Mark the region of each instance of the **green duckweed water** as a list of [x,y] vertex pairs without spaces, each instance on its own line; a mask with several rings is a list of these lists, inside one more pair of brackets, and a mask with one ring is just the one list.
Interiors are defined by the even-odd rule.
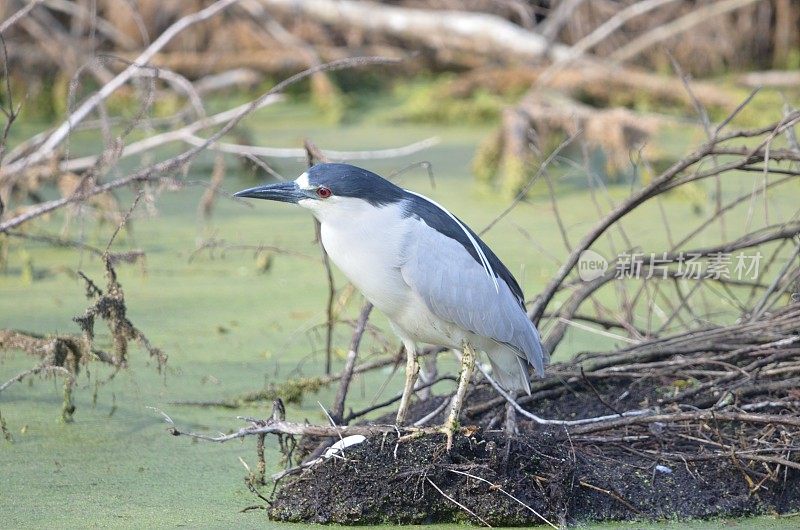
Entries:
[[[236,415],[266,416],[269,407],[256,404],[236,410],[179,406],[173,401],[222,399],[292,377],[320,375],[324,358],[318,325],[324,321],[325,279],[313,238],[312,220],[305,212],[279,204],[243,204],[220,199],[210,223],[198,222],[197,207],[202,187],[161,195],[154,210],[139,206],[131,234],[122,234],[115,248],[143,248],[147,254],[145,265],[120,265],[117,270],[126,295],[130,319],[170,358],[166,369],[161,375],[138,347],[131,350],[131,367],[97,388],[95,382],[109,378],[111,372],[94,362],[79,376],[74,424],[60,423],[61,381],[34,376],[0,394],[0,411],[14,442],[0,441],[0,528],[159,527],[276,527],[261,510],[239,512],[258,501],[245,487],[242,460],[254,467],[254,440],[216,444],[171,437],[155,407],[168,413],[181,428],[211,433],[241,427]],[[403,176],[402,185],[424,192],[445,205],[476,229],[484,226],[507,205],[507,200],[476,188],[469,169],[474,148],[488,130],[478,127],[398,125],[365,118],[340,126],[321,124],[309,106],[283,104],[262,111],[247,122],[258,144],[296,147],[306,135],[322,146],[339,149],[365,149],[397,146],[436,134],[442,140],[434,149],[403,159],[362,163],[382,174],[423,159],[432,162],[437,184],[433,190],[424,171],[414,170]],[[0,327],[43,333],[76,333],[78,328],[70,319],[84,310],[83,286],[73,273],[79,269],[101,282],[101,264],[91,254],[6,239],[9,250],[8,268],[0,277]],[[529,295],[541,289],[565,254],[555,214],[544,193],[535,193],[531,202],[524,203],[486,235],[486,241],[509,266]],[[268,272],[261,272],[250,250],[193,254],[199,238],[212,236],[231,244],[270,244],[311,256],[312,260],[275,254]],[[573,244],[597,218],[585,190],[563,189],[557,207]],[[601,525],[594,528],[748,528],[793,527],[797,520],[764,518],[741,521]],[[348,405],[356,409],[371,402],[386,378],[392,377],[379,399],[399,391],[402,376],[387,370],[354,380]],[[628,236],[656,249],[665,239],[656,208],[647,207],[631,216]],[[329,405],[335,388],[307,397],[301,405],[287,407],[292,420],[326,421],[318,403]],[[586,349],[613,348],[613,340],[571,331],[555,359]],[[664,201],[678,231],[698,219],[690,206],[678,195]],[[1,382],[34,365],[32,359],[17,351],[0,355]],[[103,247],[111,229],[90,222],[73,224],[72,235],[82,228],[88,241]],[[224,188],[231,192],[254,182],[230,160]],[[191,166],[189,180],[206,180],[211,170],[211,157],[203,157]],[[278,161],[276,168],[289,177],[302,171],[302,161]],[[361,348],[365,357],[381,352],[381,341],[370,334]],[[340,353],[350,341],[347,325],[339,325],[334,340]],[[270,472],[281,468],[273,439],[267,449]],[[44,227],[53,232],[60,230],[64,219],[55,216]],[[611,189],[604,201],[621,199],[628,189]],[[361,302],[355,296],[344,316],[354,316]],[[372,323],[386,330],[384,319],[377,314]],[[128,205],[132,197],[123,192],[119,198]],[[26,280],[25,268],[32,268],[32,280]]]

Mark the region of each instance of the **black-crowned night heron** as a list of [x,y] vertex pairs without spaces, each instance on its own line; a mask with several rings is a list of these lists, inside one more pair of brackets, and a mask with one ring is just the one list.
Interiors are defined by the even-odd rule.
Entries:
[[403,189],[369,171],[348,164],[318,164],[293,181],[261,186],[237,192],[236,196],[292,203],[310,210],[320,223],[322,244],[332,260],[373,305],[387,316],[395,333],[400,337],[407,353],[406,382],[397,415],[398,426],[404,424],[418,372],[416,343],[424,343],[462,350],[462,369],[446,426],[449,448],[474,364],[474,349],[487,353],[495,380],[509,392],[524,391],[530,394],[529,363],[542,376],[546,359],[536,328],[526,315],[523,294],[512,274],[482,240],[460,220],[441,205],[417,193]]

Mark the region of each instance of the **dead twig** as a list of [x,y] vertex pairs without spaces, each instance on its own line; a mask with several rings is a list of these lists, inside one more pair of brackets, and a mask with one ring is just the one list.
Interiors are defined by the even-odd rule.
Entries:
[[426,481],[438,491],[442,496],[479,521],[485,526],[490,528],[492,527],[487,521],[465,506],[461,503],[456,500],[452,497],[448,495],[428,477],[426,477]]
[[357,321],[353,334],[345,366],[341,373],[340,384],[334,401],[334,405],[331,412],[332,417],[340,422],[343,421],[344,414],[345,402],[355,366],[362,337],[365,331],[368,318],[373,307],[371,303],[367,302],[363,306]]

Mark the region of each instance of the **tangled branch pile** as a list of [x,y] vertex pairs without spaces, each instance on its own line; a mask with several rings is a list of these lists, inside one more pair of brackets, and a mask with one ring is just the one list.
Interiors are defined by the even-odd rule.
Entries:
[[[790,67],[794,48],[798,43],[797,23],[800,18],[799,6],[787,0],[740,0],[710,3],[675,0],[655,0],[638,7],[634,1],[602,2],[536,0],[500,2],[473,0],[467,2],[406,0],[390,2],[359,0],[238,0],[236,8],[202,26],[191,28],[157,55],[154,64],[191,78],[240,66],[267,73],[283,74],[312,66],[316,60],[338,60],[355,52],[401,57],[410,49],[419,50],[428,66],[439,69],[481,67],[491,62],[513,64],[525,60],[569,59],[583,55],[660,70],[669,65],[658,45],[670,47],[678,60],[697,74],[718,73],[732,69]],[[100,0],[94,4],[45,1],[15,28],[12,38],[27,37],[29,45],[12,50],[11,57],[29,72],[70,73],[92,58],[90,50],[132,58],[134,50],[155,40],[172,22],[193,14],[211,3],[207,1],[165,3],[157,0]],[[13,0],[0,6],[0,19],[7,19],[25,3]],[[110,64],[98,64],[91,75],[108,80]],[[517,40],[502,37],[502,32],[515,29]],[[37,47],[30,41],[49,40],[52,45]]]

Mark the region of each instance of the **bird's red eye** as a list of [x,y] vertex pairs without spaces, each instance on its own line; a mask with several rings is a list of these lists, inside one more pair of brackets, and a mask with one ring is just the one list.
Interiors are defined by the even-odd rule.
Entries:
[[328,188],[323,186],[321,186],[317,188],[316,193],[319,197],[324,199],[329,197],[332,195],[332,191]]

